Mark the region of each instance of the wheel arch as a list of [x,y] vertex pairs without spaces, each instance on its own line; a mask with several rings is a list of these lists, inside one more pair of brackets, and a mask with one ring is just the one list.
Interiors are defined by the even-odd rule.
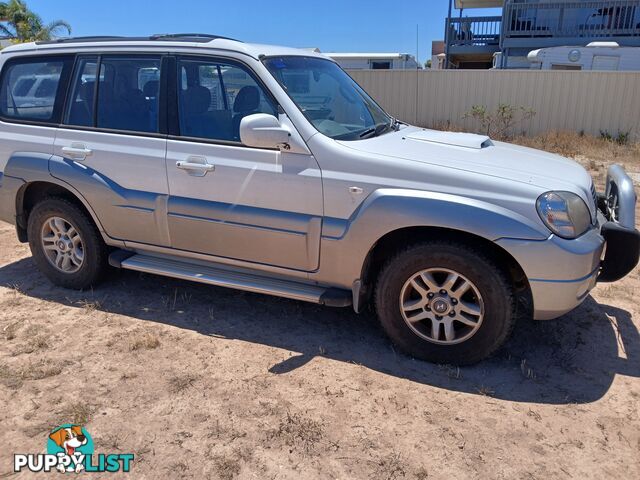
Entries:
[[106,240],[104,231],[97,217],[87,202],[79,193],[74,191],[67,186],[54,181],[44,180],[36,180],[24,184],[18,191],[16,195],[16,225],[19,240],[24,243],[28,241],[27,227],[29,215],[35,205],[44,198],[51,197],[63,198],[73,203],[89,216],[98,229],[102,237]]
[[516,259],[506,250],[487,238],[465,231],[442,227],[428,226],[412,226],[397,229],[387,233],[377,240],[367,254],[363,264],[360,279],[361,283],[357,303],[353,305],[359,310],[370,301],[374,286],[386,259],[400,250],[409,246],[431,240],[443,240],[457,243],[481,250],[491,258],[505,272],[519,297],[530,303],[530,286],[526,274]]

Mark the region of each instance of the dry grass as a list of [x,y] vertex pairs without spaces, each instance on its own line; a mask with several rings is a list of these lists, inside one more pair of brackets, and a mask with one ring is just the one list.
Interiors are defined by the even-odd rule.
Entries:
[[429,476],[428,470],[424,467],[420,467],[416,472],[415,476],[416,480],[427,480]]
[[77,301],[73,303],[84,310],[87,314],[91,314],[102,309],[102,303],[97,300],[93,300],[83,299]]
[[58,424],[71,423],[81,425],[86,425],[91,418],[92,412],[92,408],[88,405],[81,403],[74,403],[68,405],[59,412],[58,413],[59,419]]
[[129,340],[129,350],[131,351],[156,349],[160,346],[160,342],[159,338],[155,335],[150,333],[144,333],[137,336],[135,336]]
[[281,420],[277,431],[271,433],[270,438],[281,438],[285,444],[293,449],[300,449],[307,454],[313,451],[324,436],[324,430],[321,423],[312,419],[304,417],[300,414],[292,414],[288,412],[285,418]]
[[9,290],[10,290],[6,298],[3,299],[1,303],[2,307],[6,309],[9,309],[13,307],[17,307],[20,304],[24,294],[18,284],[13,284],[8,286]]
[[182,461],[178,461],[180,462],[175,462],[169,465],[168,469],[171,474],[177,478],[180,478],[184,476],[187,471],[188,471],[189,467],[187,463]]
[[17,332],[20,328],[21,325],[20,322],[13,322],[3,327],[2,332],[3,335],[5,340],[10,341],[15,339],[17,334]]
[[376,470],[375,477],[382,480],[395,480],[406,476],[406,472],[402,456],[399,452],[393,452],[379,460]]
[[610,163],[623,163],[629,166],[640,167],[640,142],[622,145],[614,141],[603,138],[571,132],[555,131],[531,137],[517,136],[509,139],[510,142],[529,147],[544,150],[571,158],[583,157],[593,162]]
[[25,343],[19,346],[17,350],[12,354],[29,354],[50,348],[51,344],[51,336],[48,330],[42,326],[37,324],[32,324],[26,328],[21,336],[26,339]]
[[181,374],[172,376],[169,380],[169,388],[172,393],[179,393],[184,391],[193,386],[194,382],[197,380],[197,376],[190,374]]
[[17,390],[22,387],[25,380],[39,380],[58,375],[62,372],[62,368],[59,364],[48,362],[44,360],[34,362],[30,362],[16,369],[12,368],[5,364],[0,364],[0,383],[8,388]]
[[62,372],[62,366],[45,360],[40,360],[40,361],[28,364],[18,371],[21,377],[28,380],[39,380],[58,375]]
[[222,480],[231,480],[239,475],[241,468],[240,458],[233,456],[225,456],[219,455],[213,457],[213,465],[216,473],[216,477]]

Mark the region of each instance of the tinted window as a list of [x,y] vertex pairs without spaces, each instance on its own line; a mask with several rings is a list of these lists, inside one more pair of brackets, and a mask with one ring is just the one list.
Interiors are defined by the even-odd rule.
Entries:
[[210,61],[182,59],[178,64],[179,72],[178,99],[180,119],[180,133],[184,136],[205,138],[219,140],[240,141],[239,130],[240,122],[245,116],[257,113],[267,113],[276,116],[276,110],[271,100],[252,76],[241,66]]
[[97,69],[97,57],[79,58],[74,76],[73,86],[68,101],[68,107],[65,123],[72,125],[89,126],[93,126],[94,118],[94,110],[95,84]]
[[19,119],[45,121],[54,121],[54,113],[57,97],[59,100],[60,82],[64,67],[68,60],[57,58],[48,60],[36,61],[29,59],[10,63],[4,68],[0,90],[0,114],[5,117]]
[[34,94],[35,97],[40,98],[55,99],[55,96],[59,78],[43,78],[40,82]]
[[22,97],[27,95],[37,80],[34,78],[23,78],[17,82],[13,90],[13,95],[16,96]]
[[97,127],[112,129],[146,132],[158,132],[160,57],[103,57],[101,61],[98,85],[97,114]]

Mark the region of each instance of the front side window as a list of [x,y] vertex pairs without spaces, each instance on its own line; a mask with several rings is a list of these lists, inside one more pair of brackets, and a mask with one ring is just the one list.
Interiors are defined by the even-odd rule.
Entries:
[[255,113],[267,113],[276,116],[276,109],[273,103],[253,77],[243,67],[213,60],[182,59],[178,60],[178,98],[180,134],[183,136],[225,141],[240,141],[239,129],[242,118]]
[[357,140],[384,133],[392,128],[392,119],[373,101],[369,95],[334,62],[322,58],[289,56],[290,57],[270,57],[263,61],[267,68],[317,130],[329,137],[339,140]]
[[29,120],[55,123],[54,113],[56,105],[61,103],[61,79],[65,65],[69,64],[70,60],[59,58],[37,60],[29,59],[21,60],[8,64],[4,70],[0,87],[0,115],[4,117],[19,120]]

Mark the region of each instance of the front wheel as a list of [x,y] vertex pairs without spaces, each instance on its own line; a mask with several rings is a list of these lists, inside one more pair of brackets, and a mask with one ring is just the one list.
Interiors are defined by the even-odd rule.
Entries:
[[513,291],[505,274],[489,257],[463,244],[430,242],[418,244],[396,254],[383,268],[376,287],[375,303],[379,319],[384,329],[395,344],[412,356],[433,362],[462,365],[475,363],[491,355],[505,342],[513,328],[515,321],[515,303]]

